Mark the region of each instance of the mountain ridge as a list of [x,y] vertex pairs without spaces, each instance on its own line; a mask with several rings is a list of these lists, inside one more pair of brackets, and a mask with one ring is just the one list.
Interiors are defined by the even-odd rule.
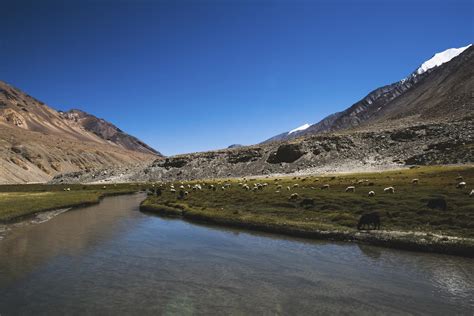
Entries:
[[[422,63],[417,69],[413,71],[406,77],[394,83],[382,86],[375,89],[370,92],[363,98],[342,111],[334,113],[326,117],[302,131],[298,131],[294,133],[285,132],[270,138],[261,143],[289,140],[307,135],[313,135],[326,132],[335,131],[356,127],[362,125],[367,121],[379,116],[378,112],[391,102],[404,94],[419,83],[426,77],[459,56],[467,54],[471,54],[474,49],[471,44],[464,47],[448,49],[442,52],[434,54],[433,57]],[[450,52],[448,57],[443,57],[445,52]],[[440,58],[436,56],[443,56]]]
[[110,167],[119,168],[129,168],[147,163],[162,155],[136,138],[123,132],[113,124],[81,111],[80,116],[78,111],[66,112],[58,111],[18,89],[0,80],[0,162],[0,183],[43,182],[48,181],[56,175],[64,172],[91,171]]

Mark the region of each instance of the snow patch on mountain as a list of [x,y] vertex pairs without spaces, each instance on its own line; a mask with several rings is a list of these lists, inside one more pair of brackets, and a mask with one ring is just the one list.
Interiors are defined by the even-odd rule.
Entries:
[[421,74],[432,68],[437,67],[449,61],[460,54],[465,50],[469,48],[472,44],[469,45],[464,47],[458,48],[451,48],[446,50],[442,52],[437,53],[430,59],[426,61],[418,68],[416,72],[417,74]]
[[303,125],[292,130],[288,132],[288,136],[289,135],[296,132],[305,130],[310,127],[310,124],[307,123]]

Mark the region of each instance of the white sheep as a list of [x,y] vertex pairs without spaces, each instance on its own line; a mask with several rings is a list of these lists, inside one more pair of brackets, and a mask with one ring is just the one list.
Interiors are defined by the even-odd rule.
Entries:
[[299,187],[299,184],[294,184],[293,187],[295,188]]
[[474,190],[473,188],[469,194],[469,197],[474,197]]
[[330,185],[328,184],[324,184],[321,188],[321,190],[328,190],[330,187]]
[[368,196],[371,197],[375,196],[375,192],[373,191],[369,191]]
[[456,186],[456,188],[463,189],[465,188],[466,184],[466,182],[462,181],[464,182],[459,182]]
[[414,184],[418,184],[419,183],[419,179],[415,178],[416,179],[412,179],[411,183]]
[[394,187],[386,187],[388,188],[384,188],[384,193],[388,193],[393,194],[395,193],[395,191]]
[[345,190],[345,192],[355,192],[355,186],[348,186]]
[[282,185],[277,185],[277,190],[280,190],[282,187]]
[[298,199],[299,196],[298,193],[294,193],[292,194],[291,195],[289,199],[291,200],[295,200]]
[[291,189],[291,187],[289,186],[287,186],[287,190],[290,191]]
[[171,187],[170,192],[175,193],[176,193],[176,191],[173,187],[172,189]]

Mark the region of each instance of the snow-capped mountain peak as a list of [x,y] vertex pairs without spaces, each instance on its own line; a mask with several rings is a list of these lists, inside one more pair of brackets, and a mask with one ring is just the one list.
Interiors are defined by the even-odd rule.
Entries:
[[417,74],[421,74],[432,68],[437,67],[449,61],[460,54],[465,50],[469,48],[472,44],[469,45],[464,47],[458,48],[451,48],[446,50],[442,52],[437,53],[430,59],[426,61],[418,68],[416,72]]
[[288,136],[289,135],[296,132],[305,130],[310,127],[310,124],[306,123],[305,124],[292,130],[288,132]]

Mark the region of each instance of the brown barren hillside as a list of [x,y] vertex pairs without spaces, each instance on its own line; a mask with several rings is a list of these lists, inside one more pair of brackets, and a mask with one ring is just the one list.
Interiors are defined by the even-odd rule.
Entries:
[[[110,123],[83,112],[83,116],[87,116],[87,122],[83,119],[71,119],[71,115],[56,111],[42,102],[5,83],[0,81],[0,183],[46,182],[54,176],[64,172],[87,171],[116,167],[132,168],[148,163],[161,154],[134,137],[123,132]],[[94,124],[94,120],[100,123]]]

